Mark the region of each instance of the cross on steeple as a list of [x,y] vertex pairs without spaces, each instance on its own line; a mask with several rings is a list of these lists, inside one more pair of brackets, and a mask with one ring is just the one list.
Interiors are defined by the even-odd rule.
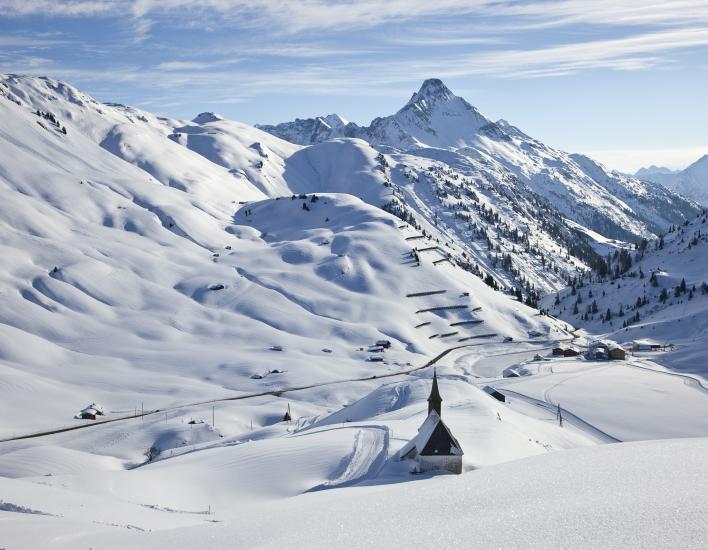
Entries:
[[428,402],[428,413],[429,415],[434,409],[439,416],[441,416],[441,409],[442,399],[439,392],[437,381],[436,371],[434,368],[434,373],[432,386],[430,395],[427,400]]

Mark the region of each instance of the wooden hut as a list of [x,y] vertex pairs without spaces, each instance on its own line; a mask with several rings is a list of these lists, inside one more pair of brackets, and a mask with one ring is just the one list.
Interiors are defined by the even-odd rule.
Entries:
[[626,360],[626,352],[620,345],[616,345],[609,348],[608,355],[611,360]]
[[96,420],[98,416],[102,416],[105,414],[102,406],[95,403],[93,403],[86,407],[79,412],[75,417],[75,418],[79,419]]
[[589,352],[589,356],[594,359],[621,360],[626,360],[626,351],[617,343],[611,340],[600,340],[592,344]]

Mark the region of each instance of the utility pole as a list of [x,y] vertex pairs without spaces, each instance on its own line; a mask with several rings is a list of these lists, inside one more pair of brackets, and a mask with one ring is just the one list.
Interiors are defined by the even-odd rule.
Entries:
[[215,428],[215,407],[213,404],[212,409],[212,427]]

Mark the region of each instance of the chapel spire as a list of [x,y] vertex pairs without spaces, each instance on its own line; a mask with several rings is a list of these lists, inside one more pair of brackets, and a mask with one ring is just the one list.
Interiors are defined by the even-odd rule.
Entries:
[[434,409],[439,416],[441,416],[441,409],[442,399],[440,395],[437,382],[437,378],[435,368],[434,373],[432,386],[430,395],[427,400],[428,402],[428,414],[430,414]]

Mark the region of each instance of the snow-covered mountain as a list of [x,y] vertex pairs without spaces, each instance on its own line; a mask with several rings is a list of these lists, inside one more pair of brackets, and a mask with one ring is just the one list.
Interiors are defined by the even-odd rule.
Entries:
[[190,121],[167,119],[123,105],[101,104],[65,83],[41,78],[9,76],[2,80],[6,96],[33,110],[37,122],[48,128],[56,127],[47,117],[52,116],[68,129],[68,141],[78,132],[93,144],[140,169],[145,181],[162,184],[188,194],[201,211],[226,217],[235,203],[312,192],[347,192],[376,207],[384,206],[426,232],[428,242],[440,246],[439,252],[425,254],[449,258],[482,277],[489,276],[504,288],[524,287],[525,294],[535,289],[541,291],[557,289],[576,271],[594,260],[576,239],[576,232],[564,225],[562,216],[550,207],[541,205],[532,193],[522,202],[517,187],[493,188],[493,179],[472,171],[467,158],[425,154],[394,157],[382,154],[363,140],[354,138],[332,140],[305,147],[286,142],[265,132],[211,113],[202,113]]
[[456,96],[437,78],[424,81],[419,91],[413,94],[409,102],[394,115],[374,119],[369,127],[364,130],[367,140],[374,145],[382,145],[407,150],[423,146],[443,148],[460,148],[473,145],[479,132],[493,132],[492,123],[475,108],[462,98]]
[[[582,342],[571,325],[518,301],[534,302],[541,291],[556,291],[607,253],[632,246],[592,231],[585,223],[606,208],[637,235],[652,235],[648,219],[659,225],[687,216],[693,205],[609,173],[588,159],[539,148],[522,163],[504,163],[534,141],[505,122],[457,130],[451,122],[457,113],[474,126],[481,115],[433,82],[411,101],[396,120],[380,122],[382,128],[399,127],[411,149],[372,144],[360,134],[302,146],[207,111],[188,121],[163,118],[123,105],[103,104],[58,80],[7,75],[0,78],[0,358],[0,504],[2,542],[13,548],[200,548],[206,539],[213,547],[313,548],[438,544],[442,525],[457,546],[569,546],[582,539],[603,547],[623,539],[634,545],[691,546],[708,508],[700,472],[708,406],[698,378],[682,379],[647,360],[611,366],[579,358],[551,362],[542,356],[561,343]],[[410,475],[415,463],[398,455],[425,419],[433,365],[437,369],[445,421],[464,450],[463,476]],[[552,163],[555,154],[568,170],[557,197],[537,191],[536,163]],[[666,250],[704,244],[695,221],[664,241]],[[579,498],[575,476],[557,476],[580,465],[592,487]],[[417,514],[430,497],[457,503]],[[611,502],[596,530],[599,501]],[[565,208],[584,194],[587,210]],[[670,530],[654,518],[669,514],[675,519]],[[503,403],[488,393],[487,385],[505,393]],[[520,510],[541,510],[519,524]],[[90,404],[98,420],[79,418]],[[600,444],[661,438],[658,442]],[[507,369],[529,376],[504,378]],[[516,298],[497,289],[518,290]],[[568,501],[576,509],[568,522]]]
[[679,170],[672,170],[666,167],[652,165],[648,167],[642,167],[636,172],[635,172],[634,176],[640,179],[651,179],[651,176],[675,174]]
[[640,169],[634,176],[643,180],[652,181],[661,184],[675,192],[696,201],[698,203],[708,207],[708,153],[700,158],[685,169],[680,171],[672,171],[664,168],[652,167]]
[[331,114],[327,116],[307,119],[297,119],[291,122],[274,125],[257,125],[256,127],[290,142],[302,145],[310,145],[332,139],[343,137],[358,137],[358,128],[354,123],[350,123],[336,114]]
[[344,135],[361,138],[380,150],[393,156],[404,153],[420,157],[434,158],[449,165],[469,177],[482,179],[494,188],[507,188],[516,193],[530,193],[569,219],[611,238],[632,240],[657,234],[673,223],[679,223],[696,215],[699,210],[696,205],[651,182],[643,181],[610,171],[598,163],[582,155],[572,155],[550,148],[503,120],[492,122],[462,98],[455,96],[439,79],[428,79],[397,114],[376,119],[367,127],[359,127],[351,123],[332,132],[310,132],[307,128],[317,128],[314,122],[306,124],[300,121],[261,128],[287,140],[302,144],[313,143]]

